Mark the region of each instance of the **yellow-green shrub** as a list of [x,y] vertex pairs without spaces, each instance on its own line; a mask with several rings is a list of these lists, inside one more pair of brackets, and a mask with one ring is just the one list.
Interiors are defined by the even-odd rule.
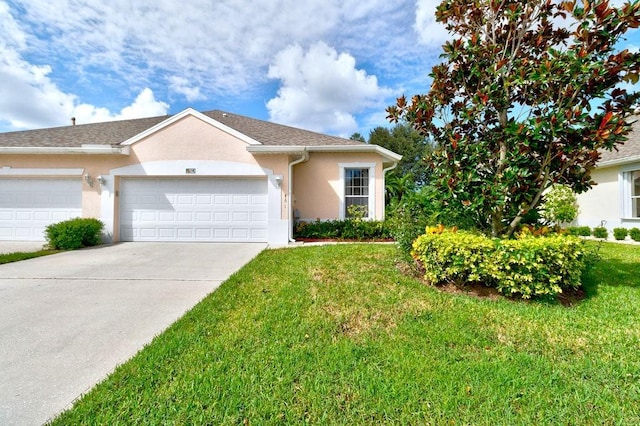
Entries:
[[581,276],[585,266],[583,243],[578,238],[569,236],[553,236],[544,238],[526,237],[521,239],[497,241],[495,250],[486,260],[485,270],[495,284],[497,289],[505,295],[522,297],[526,299],[538,296],[553,296],[569,288],[578,289],[581,284]]
[[462,231],[456,232],[444,230],[440,228],[427,228],[426,233],[420,236],[414,241],[412,255],[424,267],[424,278],[435,285],[450,282],[460,283],[479,282],[495,287],[505,295],[526,298],[556,295],[566,289],[580,287],[582,274],[585,268],[585,252],[583,243],[578,237],[559,235],[544,237],[525,236],[514,240],[499,240]]
[[425,272],[424,277],[430,282],[436,284],[447,282],[466,282],[483,281],[485,277],[484,269],[484,261],[494,248],[493,242],[486,237],[463,231],[454,232],[450,231],[437,232],[435,228],[427,228],[427,232],[416,239],[413,244],[412,256],[420,262]]

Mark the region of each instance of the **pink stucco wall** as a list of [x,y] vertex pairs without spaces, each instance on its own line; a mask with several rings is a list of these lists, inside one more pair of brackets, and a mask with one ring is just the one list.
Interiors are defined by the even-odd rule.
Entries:
[[343,191],[342,184],[340,180],[340,164],[362,164],[375,163],[375,208],[374,217],[382,220],[384,213],[384,190],[382,160],[380,154],[370,153],[330,153],[312,152],[309,157],[309,161],[295,166],[293,179],[294,207],[302,220],[319,220],[335,219],[340,217],[340,195]]

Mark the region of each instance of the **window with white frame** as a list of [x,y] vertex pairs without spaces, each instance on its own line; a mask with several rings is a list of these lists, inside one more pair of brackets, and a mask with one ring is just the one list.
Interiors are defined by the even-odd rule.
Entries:
[[630,172],[631,192],[631,217],[636,218],[640,218],[640,170]]
[[341,186],[343,191],[341,199],[341,207],[340,215],[342,219],[351,217],[357,215],[366,218],[374,218],[374,205],[375,164],[351,163],[345,164],[340,164],[341,172]]
[[621,204],[622,211],[621,217],[624,219],[640,219],[640,164],[633,164],[626,167],[623,167],[620,176],[620,180],[621,184],[620,189],[622,195]]

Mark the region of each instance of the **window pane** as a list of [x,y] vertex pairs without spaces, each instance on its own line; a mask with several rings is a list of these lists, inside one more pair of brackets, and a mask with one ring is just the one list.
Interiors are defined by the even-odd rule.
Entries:
[[633,198],[632,201],[632,217],[636,218],[640,218],[640,198]]
[[640,196],[640,171],[635,171],[631,173],[632,185],[632,196]]
[[[360,217],[368,217],[368,199],[365,197],[352,197],[345,200],[345,209],[346,207],[345,217],[348,218],[353,216]],[[357,210],[350,206],[358,206]]]
[[345,217],[349,217],[354,214],[353,207],[351,213],[349,210],[349,206],[361,206],[360,212],[366,217],[368,215],[369,175],[369,169],[364,168],[362,169],[345,169]]

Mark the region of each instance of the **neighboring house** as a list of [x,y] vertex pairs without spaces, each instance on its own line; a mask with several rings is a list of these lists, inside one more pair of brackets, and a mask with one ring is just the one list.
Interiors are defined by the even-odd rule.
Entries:
[[220,111],[200,112],[188,109],[176,115],[6,133],[0,134],[0,240],[43,240],[46,225],[74,217],[95,217],[105,222],[106,241],[179,241],[266,242],[273,245],[282,245],[290,242],[294,212],[302,220],[345,219],[348,205],[364,205],[368,219],[384,219],[384,183],[386,171],[396,166],[401,156],[381,147],[267,122]]
[[628,140],[616,150],[603,152],[597,167],[592,174],[592,178],[597,184],[590,190],[577,196],[580,211],[577,220],[577,224],[593,227],[603,224],[610,230],[616,227],[624,227],[629,228],[640,227],[640,116],[636,116],[632,131],[628,136]]

